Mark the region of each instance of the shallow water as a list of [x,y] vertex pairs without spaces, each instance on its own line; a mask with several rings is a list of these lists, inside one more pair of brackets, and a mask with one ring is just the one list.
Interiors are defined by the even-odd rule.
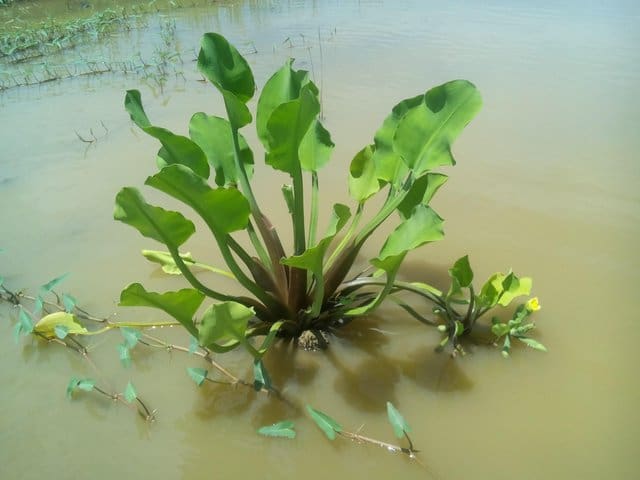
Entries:
[[[122,185],[140,186],[154,167],[155,142],[134,130],[122,106],[124,89],[140,88],[151,121],[183,133],[192,112],[221,113],[221,103],[213,88],[198,81],[192,51],[204,31],[220,31],[245,52],[260,86],[289,55],[311,72],[323,91],[325,123],[337,145],[332,162],[320,175],[324,200],[348,202],[345,175],[351,156],[365,144],[396,102],[454,77],[472,80],[483,94],[484,108],[455,145],[457,164],[433,205],[446,220],[446,240],[415,252],[402,275],[410,279],[444,279],[448,264],[468,252],[478,279],[507,268],[534,278],[534,293],[542,299],[536,336],[550,348],[546,354],[518,348],[507,362],[493,348],[476,347],[471,355],[453,360],[433,352],[439,336],[387,306],[360,331],[347,328],[326,355],[298,353],[293,367],[288,352],[274,352],[269,361],[276,381],[288,396],[320,408],[354,430],[364,423],[364,434],[391,441],[392,433],[386,422],[385,401],[393,401],[413,428],[412,438],[427,469],[380,449],[327,441],[315,427],[279,403],[221,386],[196,388],[183,370],[199,363],[178,353],[138,351],[128,371],[117,365],[116,336],[98,340],[91,354],[108,384],[120,389],[131,379],[142,397],[159,410],[158,421],[149,427],[128,410],[89,395],[67,402],[63,392],[70,376],[95,375],[85,362],[53,346],[11,343],[11,321],[1,322],[3,368],[0,372],[0,477],[5,478],[79,478],[146,477],[194,479],[238,475],[265,478],[390,478],[484,479],[601,478],[631,479],[637,477],[640,387],[633,367],[638,361],[633,295],[640,265],[637,251],[640,223],[638,110],[640,106],[640,8],[633,2],[472,2],[302,1],[225,2],[212,6],[171,10],[184,76],[170,76],[163,87],[138,75],[101,75],[8,90],[0,95],[2,241],[1,272],[10,286],[37,286],[65,271],[73,272],[64,285],[89,309],[106,315],[113,311],[122,286],[140,280],[151,290],[164,291],[183,285],[179,279],[163,277],[137,253],[152,243],[112,219],[113,198]],[[141,30],[115,33],[97,47],[82,46],[83,55],[122,60],[140,51],[151,55],[161,39],[160,18],[154,15]],[[274,191],[285,179],[261,168],[257,194],[286,233],[286,211]],[[265,439],[255,434],[256,427],[285,418],[297,419],[299,435],[295,441]],[[222,360],[232,370],[249,375],[246,358],[240,354]],[[158,318],[153,311],[119,309],[120,319]],[[209,251],[204,236],[188,243],[193,252]],[[89,146],[76,137],[92,135],[98,140]],[[179,331],[167,335],[187,343]]]

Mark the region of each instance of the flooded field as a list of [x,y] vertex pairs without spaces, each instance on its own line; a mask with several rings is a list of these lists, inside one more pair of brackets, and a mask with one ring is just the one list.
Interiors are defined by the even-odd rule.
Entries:
[[[639,115],[640,99],[640,6],[632,1],[477,2],[471,1],[275,1],[191,2],[154,12],[146,7],[123,24],[61,52],[47,49],[43,57],[0,65],[0,203],[1,207],[0,272],[8,286],[33,288],[65,272],[71,273],[64,286],[90,311],[129,320],[158,319],[152,310],[115,308],[122,287],[137,280],[155,292],[185,287],[182,279],[163,276],[138,253],[143,248],[161,248],[113,219],[114,197],[123,185],[140,186],[154,169],[157,143],[135,129],[123,107],[125,89],[139,88],[151,121],[184,134],[193,112],[223,113],[220,95],[198,74],[194,57],[203,32],[223,33],[248,59],[259,87],[291,56],[298,68],[307,68],[322,91],[323,120],[336,145],[331,162],[320,174],[322,205],[339,201],[350,205],[346,176],[352,155],[371,142],[374,133],[396,102],[458,77],[472,81],[483,95],[484,108],[453,146],[458,165],[445,171],[451,177],[432,205],[445,220],[446,239],[414,252],[401,274],[406,280],[442,282],[451,263],[468,252],[478,280],[507,269],[534,279],[533,293],[541,299],[536,335],[549,349],[548,354],[518,347],[506,361],[496,348],[479,345],[460,359],[433,352],[439,332],[422,326],[391,304],[344,330],[326,353],[272,351],[266,360],[275,382],[290,397],[328,412],[351,430],[388,441],[394,438],[386,418],[385,403],[392,400],[409,422],[422,465],[375,447],[328,441],[314,425],[284,405],[243,389],[211,384],[198,389],[185,373],[185,367],[202,366],[191,356],[174,353],[136,351],[129,370],[118,364],[118,334],[94,340],[90,353],[103,381],[117,390],[133,380],[141,397],[159,412],[151,426],[127,409],[89,394],[67,401],[64,390],[71,376],[96,375],[87,362],[54,345],[12,341],[12,320],[3,309],[0,345],[4,366],[0,371],[0,478],[67,478],[285,478],[588,479],[637,478],[640,386],[634,369],[640,359],[633,296],[640,279]],[[256,155],[256,195],[273,221],[288,237],[287,212],[278,190],[286,178],[262,166],[262,152],[253,129],[245,133]],[[93,14],[112,2],[50,2],[46,11],[34,8],[20,15],[35,20]],[[296,419],[298,436],[294,441],[264,438],[254,433],[258,427],[286,418]],[[248,357],[240,352],[220,360],[230,369],[251,379]],[[210,241],[204,234],[188,242],[191,252],[210,252]],[[186,335],[176,330],[165,335],[188,346]],[[376,255],[381,242],[371,241],[363,257]]]

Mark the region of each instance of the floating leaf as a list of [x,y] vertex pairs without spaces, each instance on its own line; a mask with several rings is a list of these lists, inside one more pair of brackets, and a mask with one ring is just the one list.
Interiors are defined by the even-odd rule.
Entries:
[[57,277],[43,285],[40,288],[43,293],[51,292],[54,288],[64,280],[65,280],[69,273],[65,273]]
[[138,342],[142,335],[142,333],[137,329],[129,327],[120,327],[120,332],[124,338],[126,344],[129,349],[134,348]]
[[200,387],[208,376],[208,370],[202,368],[188,367],[187,372],[191,379]]
[[88,392],[93,390],[95,386],[95,380],[87,378],[85,379],[79,379],[73,376],[67,386],[66,391],[68,398],[72,398],[73,392],[79,389]]
[[256,391],[260,391],[263,387],[264,388],[270,391],[272,387],[271,380],[265,367],[261,359],[255,359],[254,362],[254,382],[253,386]]
[[258,433],[265,436],[272,437],[276,437],[287,438],[292,439],[296,437],[296,433],[294,429],[294,423],[291,421],[282,421],[268,426],[264,426],[258,429]]
[[324,413],[311,407],[312,406],[307,405],[306,408],[308,412],[316,424],[325,434],[329,440],[334,440],[336,437],[336,433],[340,433],[343,430],[340,424],[335,421],[335,420]]
[[123,366],[126,368],[130,367],[131,363],[131,359],[130,350],[126,344],[127,343],[123,344],[119,344],[117,345],[117,349],[119,353],[119,358]]
[[77,334],[81,335],[88,334],[88,330],[79,323],[75,315],[65,312],[54,312],[43,317],[33,326],[33,331],[46,338],[50,339],[56,337],[61,338],[56,331],[56,327],[65,327],[67,334]]
[[393,428],[395,436],[398,438],[402,438],[406,433],[410,432],[410,428],[405,420],[398,410],[395,408],[391,402],[387,402],[387,412],[389,421]]
[[547,348],[541,343],[533,339],[526,337],[517,337],[518,339],[519,340],[531,348],[532,348],[536,350],[547,352]]
[[76,298],[69,294],[63,294],[62,297],[62,302],[67,313],[71,313],[74,309],[77,303],[77,302]]
[[128,403],[131,403],[137,399],[137,393],[132,383],[128,381],[128,383],[124,390],[123,395],[125,399]]

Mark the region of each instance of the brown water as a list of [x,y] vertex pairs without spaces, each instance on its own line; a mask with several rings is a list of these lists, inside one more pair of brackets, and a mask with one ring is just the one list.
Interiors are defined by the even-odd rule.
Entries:
[[[295,367],[286,355],[275,352],[269,361],[281,367],[275,379],[287,395],[321,408],[353,430],[364,424],[364,434],[392,441],[383,406],[390,399],[409,421],[421,459],[439,479],[628,479],[637,478],[640,387],[634,368],[639,359],[634,296],[639,277],[640,196],[639,192],[640,9],[634,1],[488,2],[406,2],[372,1],[317,2],[223,2],[215,6],[173,10],[178,48],[185,52],[196,46],[203,31],[220,31],[246,52],[259,85],[290,55],[322,86],[325,121],[337,145],[333,161],[321,176],[325,201],[347,201],[345,174],[351,156],[367,142],[396,101],[453,78],[468,78],[480,88],[486,106],[454,146],[458,163],[433,205],[446,220],[446,240],[416,252],[402,274],[414,280],[443,277],[450,262],[469,252],[478,279],[507,268],[534,278],[534,293],[542,299],[536,336],[550,348],[547,354],[518,348],[508,361],[488,347],[456,360],[432,352],[439,336],[387,306],[360,331],[347,329],[326,354],[297,354]],[[85,362],[54,346],[12,344],[10,321],[1,322],[0,478],[17,478],[230,478],[234,475],[259,478],[431,478],[425,468],[377,448],[327,441],[313,425],[278,404],[242,390],[206,386],[198,390],[183,371],[197,360],[178,354],[137,352],[131,370],[117,364],[116,336],[96,340],[92,354],[108,384],[120,389],[131,379],[148,404],[159,410],[158,421],[150,427],[126,409],[87,395],[69,403],[63,393],[70,376],[95,375]],[[122,106],[124,89],[141,88],[151,121],[183,132],[193,111],[221,112],[221,104],[213,88],[199,82],[192,58],[184,52],[184,78],[169,78],[160,95],[137,76],[106,75],[9,90],[0,95],[0,182],[2,273],[10,286],[36,286],[65,271],[73,272],[65,284],[87,308],[106,315],[114,310],[121,287],[136,280],[156,291],[178,288],[181,280],[160,276],[137,252],[151,243],[111,218],[115,193],[124,185],[140,186],[154,166],[155,143],[134,130]],[[146,28],[112,35],[94,51],[115,60],[152,50],[160,40],[159,17],[149,17]],[[284,229],[285,212],[274,192],[284,178],[260,169],[257,194]],[[254,429],[282,418],[297,419],[299,437],[294,441],[264,439]],[[222,359],[231,370],[246,372],[247,358],[241,354]],[[120,309],[120,319],[156,318],[153,312]],[[206,237],[189,243],[191,251],[208,251]],[[90,128],[99,141],[87,147],[73,131],[88,137]],[[181,332],[168,334],[184,343]]]

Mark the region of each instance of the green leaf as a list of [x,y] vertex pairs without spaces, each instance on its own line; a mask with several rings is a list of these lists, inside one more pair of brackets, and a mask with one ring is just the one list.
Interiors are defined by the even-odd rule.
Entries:
[[79,323],[76,316],[67,312],[54,312],[43,317],[33,326],[33,331],[46,338],[50,339],[55,337],[64,338],[59,336],[56,331],[56,327],[64,327],[67,333],[80,335],[89,334],[88,330]]
[[88,392],[93,390],[95,386],[95,381],[91,379],[79,379],[75,377],[72,377],[66,388],[66,393],[68,398],[72,398],[73,393],[77,390],[82,390]]
[[60,339],[64,339],[68,334],[69,332],[69,328],[64,325],[56,325],[54,328],[54,332],[56,337]]
[[278,332],[284,321],[278,321],[271,325],[268,333],[265,337],[262,344],[258,350],[260,357],[264,356],[264,355],[268,350],[275,340]]
[[455,327],[454,334],[455,337],[459,337],[463,332],[464,330],[464,326],[461,321],[456,320],[454,323]]
[[[165,273],[173,275],[181,275],[181,272],[171,254],[168,252],[149,250],[142,250],[142,255],[151,262],[159,264]],[[202,263],[195,261],[189,252],[187,252],[178,254],[186,265],[190,265],[194,267],[209,271],[235,280],[235,276],[230,272]]]
[[192,336],[190,336],[190,342],[189,346],[188,353],[191,354],[195,353],[199,347],[198,339],[196,337]]
[[276,437],[287,438],[292,439],[296,437],[296,433],[294,429],[294,423],[291,421],[283,421],[267,426],[263,426],[257,430],[259,434],[270,437]]
[[[238,183],[238,173],[236,169],[235,158],[235,153],[232,135],[231,124],[226,119],[214,116],[209,116],[204,113],[200,112],[193,115],[189,124],[189,134],[193,141],[197,143],[204,152],[210,165],[214,168],[216,173],[215,180],[217,185],[223,186]],[[240,158],[250,178],[253,171],[253,165],[254,161],[252,152],[243,136],[239,135]]]
[[256,123],[256,130],[261,141],[267,149],[269,146],[269,133],[267,129],[267,124],[274,110],[279,106],[283,104],[299,98],[301,88],[305,85],[310,82],[308,72],[301,70],[296,71],[292,69],[292,59],[289,59],[266,83],[262,90],[257,106]]
[[190,367],[186,369],[190,378],[200,387],[208,376],[208,370],[202,368]]
[[47,293],[53,291],[57,285],[58,285],[68,277],[69,273],[65,273],[57,277],[50,281],[40,287],[40,291],[43,293]]
[[424,95],[418,95],[418,96],[406,99],[397,104],[392,110],[391,114],[384,120],[383,125],[379,128],[374,137],[374,142],[375,146],[373,158],[377,178],[385,182],[390,182],[399,187],[409,170],[398,153],[394,151],[393,145],[393,141],[399,121],[404,117],[409,110],[416,107],[422,103]]
[[247,62],[236,49],[222,36],[216,33],[207,33],[202,37],[201,48],[198,58],[198,69],[207,79],[219,89],[231,92],[245,103],[252,98],[255,91],[255,85],[253,75]]
[[330,134],[318,120],[314,120],[301,141],[298,151],[300,160],[301,168],[307,171],[317,171],[329,161],[331,154],[335,145],[332,140]]
[[252,122],[252,116],[248,108],[244,102],[232,93],[225,90],[221,90],[223,97],[227,113],[232,129],[236,131]]
[[507,324],[503,323],[496,323],[492,325],[491,330],[494,335],[499,338],[505,335],[510,331],[510,327]]
[[270,390],[272,389],[272,385],[270,377],[261,359],[254,359],[254,382],[253,386],[256,391],[259,391],[263,388]]
[[387,239],[380,252],[379,259],[383,260],[388,257],[405,253],[427,243],[439,240],[445,236],[442,227],[443,221],[441,217],[430,208],[424,205],[418,205],[414,209],[410,217],[403,221],[391,234]]
[[136,188],[125,187],[116,195],[116,205],[113,218],[136,228],[143,236],[153,239],[175,249],[184,243],[195,231],[195,227],[192,222],[186,219],[180,213],[165,210],[159,207],[152,206],[146,203]]
[[459,286],[465,288],[470,286],[473,279],[473,272],[469,263],[468,254],[456,261],[453,266],[449,271],[450,276],[457,281]]
[[527,277],[517,279],[517,282],[511,282],[500,298],[498,302],[501,306],[508,306],[511,302],[514,299],[521,296],[525,296],[529,295],[532,287],[532,278]]
[[119,330],[123,337],[124,337],[125,343],[130,350],[135,347],[142,335],[140,331],[137,329],[129,327],[120,327]]
[[141,101],[140,91],[134,90],[130,90],[126,93],[124,105],[132,120],[139,128],[149,135],[159,140],[163,147],[159,154],[165,164],[181,164],[189,168],[198,175],[204,178],[208,178],[210,173],[209,165],[205,154],[199,146],[193,141],[187,137],[175,134],[164,128],[151,125],[144,111]]
[[20,308],[18,318],[18,320],[21,326],[22,331],[25,335],[30,334],[34,331],[34,325],[31,317],[24,308]]
[[211,347],[216,344],[232,341],[229,345],[235,347],[238,343],[242,343],[254,357],[258,355],[257,351],[249,344],[246,338],[246,333],[248,322],[255,314],[254,310],[236,302],[230,301],[211,305],[204,313],[202,317],[198,336],[200,344],[206,347]]
[[406,218],[410,216],[415,206],[419,204],[428,205],[435,194],[439,189],[448,179],[446,175],[438,173],[427,173],[414,181],[406,195],[398,207],[401,218]]
[[374,149],[374,145],[369,145],[357,153],[351,162],[349,173],[349,192],[352,198],[360,203],[365,201],[380,190],[381,186],[376,169],[376,166],[373,161]]
[[424,101],[411,109],[401,118],[396,129],[393,142],[394,151],[402,156],[404,162],[418,177],[423,172],[445,165],[454,165],[455,161],[451,153],[451,144],[481,108],[482,101],[479,93],[473,84],[464,80],[455,80],[429,90],[424,96]]
[[178,291],[162,293],[148,292],[140,283],[133,283],[128,286],[121,292],[119,306],[140,306],[156,308],[164,311],[182,324],[192,336],[197,336],[198,332],[193,321],[193,317],[204,299],[204,294],[194,289],[182,289]]
[[211,230],[216,233],[225,234],[244,229],[248,223],[250,211],[249,203],[239,190],[232,188],[219,188],[213,189],[209,187],[205,180],[198,176],[188,169],[180,165],[174,165],[165,168],[155,175],[148,178],[145,183],[179,200],[193,208],[205,221]]
[[137,393],[132,383],[128,382],[123,393],[123,395],[125,399],[128,403],[131,403],[137,399]]
[[547,352],[547,348],[541,343],[531,338],[525,337],[517,337],[518,339],[519,340],[528,346],[536,350]]
[[123,366],[126,368],[130,367],[131,363],[131,359],[130,350],[126,343],[122,343],[124,344],[119,344],[117,345],[117,349],[119,354],[119,358]]
[[391,402],[386,402],[387,409],[388,419],[393,428],[395,436],[398,438],[402,438],[405,434],[405,432],[409,433],[411,430],[404,418]]
[[76,298],[69,294],[63,294],[62,297],[62,302],[67,313],[71,313],[74,309],[77,303],[77,302]]
[[323,431],[329,440],[334,440],[336,437],[336,433],[342,432],[342,426],[333,419],[324,413],[311,407],[312,406],[307,405],[306,408],[311,417],[319,428]]
[[478,297],[479,302],[484,306],[488,307],[492,307],[498,304],[502,306],[508,306],[512,300],[520,296],[529,295],[532,285],[532,279],[527,277],[519,279],[512,272],[508,275],[501,273],[494,273],[483,286]]
[[44,304],[44,300],[41,295],[37,295],[34,306],[33,313],[36,315],[42,312]]

